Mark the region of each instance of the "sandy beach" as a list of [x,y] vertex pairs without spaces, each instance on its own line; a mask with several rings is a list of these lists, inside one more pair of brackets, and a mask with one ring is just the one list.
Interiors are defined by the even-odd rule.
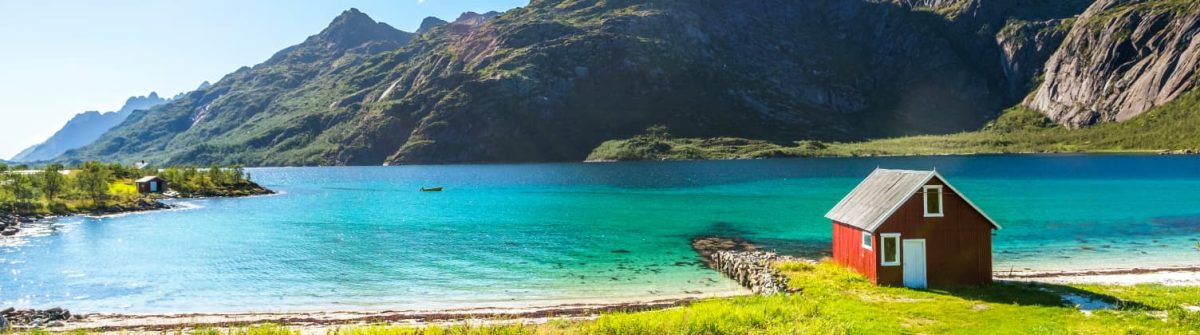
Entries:
[[52,327],[47,329],[58,331],[84,329],[103,332],[156,331],[205,328],[224,328],[269,323],[293,326],[305,333],[324,334],[326,330],[341,326],[374,324],[411,325],[479,323],[487,324],[508,323],[536,324],[555,320],[582,320],[593,319],[605,312],[632,312],[670,308],[689,304],[693,302],[708,299],[750,295],[749,290],[739,290],[702,296],[686,295],[605,301],[596,299],[552,305],[534,306],[488,307],[441,310],[322,311],[314,312],[270,312],[149,314],[91,313],[66,323],[61,327]]
[[1039,282],[1057,284],[1093,284],[1116,285],[1157,284],[1175,286],[1187,286],[1200,285],[1200,266],[1186,266],[1183,267],[1145,268],[1088,270],[1053,272],[996,272],[996,278],[1000,280],[1028,282]]
[[[750,291],[731,291],[704,297],[691,296],[651,297],[621,301],[608,301],[598,300],[573,302],[550,306],[488,307],[446,310],[409,310],[225,313],[151,314],[112,314],[104,313],[88,314],[61,327],[49,328],[56,331],[83,329],[108,333],[151,332],[205,328],[225,328],[267,323],[287,325],[306,334],[323,334],[338,327],[375,324],[404,325],[507,324],[511,323],[538,324],[558,320],[578,321],[595,319],[604,312],[631,312],[673,308],[706,299],[749,295]],[[1033,282],[1057,284],[1085,284],[1130,285],[1153,283],[1168,285],[1200,285],[1200,267],[1174,267],[1176,268],[1115,269],[1061,272],[1011,272],[997,273],[996,278],[1000,281]]]

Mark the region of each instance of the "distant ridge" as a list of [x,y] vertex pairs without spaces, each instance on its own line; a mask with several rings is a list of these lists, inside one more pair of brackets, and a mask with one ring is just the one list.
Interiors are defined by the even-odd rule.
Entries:
[[[136,110],[146,110],[164,104],[188,94],[189,92],[180,93],[171,98],[161,98],[155,91],[146,96],[130,97],[119,110],[110,112],[102,113],[95,111],[80,113],[67,122],[64,126],[51,137],[42,143],[30,147],[20,152],[10,160],[14,162],[30,162],[47,161],[56,158],[66,152],[92,143],[104,133],[123,122]],[[195,90],[204,90],[212,85],[206,80]]]
[[134,110],[143,110],[166,103],[171,100],[159,97],[156,92],[152,92],[146,96],[129,97],[120,109],[116,111],[101,113],[97,111],[90,111],[78,114],[68,121],[63,127],[47,140],[39,144],[27,148],[10,159],[14,162],[33,162],[49,160],[57,157],[67,151],[90,144],[98,138],[105,132],[124,121]]

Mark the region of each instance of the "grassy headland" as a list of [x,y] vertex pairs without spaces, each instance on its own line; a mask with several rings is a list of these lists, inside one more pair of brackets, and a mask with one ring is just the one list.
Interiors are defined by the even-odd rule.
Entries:
[[1107,153],[1112,152],[1143,153],[1200,150],[1200,90],[1188,93],[1171,102],[1125,122],[1100,124],[1082,129],[1070,130],[1053,123],[1035,111],[1019,107],[1008,110],[982,130],[955,134],[915,136],[845,143],[837,142],[801,141],[785,144],[742,138],[675,138],[659,127],[631,139],[607,141],[598,146],[588,157],[589,161],[657,160],[736,159],[795,157],[950,155],[1006,153]]
[[[829,262],[821,264],[785,263],[778,266],[790,279],[789,285],[798,293],[708,300],[682,307],[656,311],[606,314],[592,321],[557,320],[542,324],[477,323],[421,327],[403,326],[347,326],[327,329],[329,334],[371,335],[430,334],[921,334],[1194,334],[1200,331],[1200,312],[1187,310],[1200,302],[1200,287],[1170,287],[1158,285],[1123,286],[998,283],[988,287],[968,287],[927,291],[875,286],[859,275]],[[201,329],[196,334],[225,334],[254,335],[299,334],[299,329],[272,324],[232,329]],[[1112,308],[1084,311],[1063,300],[1066,295],[1100,302]]]
[[[28,170],[27,166],[10,167],[0,163],[0,222],[18,216],[26,218],[47,215],[96,214],[155,209],[166,207],[157,201],[163,197],[236,196],[270,193],[270,191],[254,183],[240,166],[224,167],[214,166],[204,170],[190,167],[160,169],[156,167],[137,168],[118,164],[107,164],[90,162],[69,168],[58,164],[47,165],[36,170]],[[159,176],[167,181],[170,192],[166,194],[140,194],[135,185],[135,180],[145,176]]]

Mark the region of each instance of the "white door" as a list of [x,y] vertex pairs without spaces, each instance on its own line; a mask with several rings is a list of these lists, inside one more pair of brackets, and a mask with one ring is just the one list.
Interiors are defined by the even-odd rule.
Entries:
[[926,261],[926,253],[925,240],[921,239],[906,239],[902,241],[903,267],[903,279],[905,287],[922,289],[927,288]]

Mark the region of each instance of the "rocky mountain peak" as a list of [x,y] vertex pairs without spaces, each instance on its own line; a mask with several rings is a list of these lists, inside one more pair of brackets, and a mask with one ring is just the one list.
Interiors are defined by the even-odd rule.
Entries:
[[122,108],[115,113],[122,113],[127,114],[133,110],[148,108],[163,103],[168,102],[170,99],[161,98],[157,93],[152,91],[146,96],[135,96],[128,98]]
[[372,41],[388,41],[406,43],[410,34],[396,29],[385,23],[377,22],[354,7],[345,11],[334,19],[329,26],[314,37],[319,40],[328,43],[332,47],[346,49],[356,47]]
[[430,30],[436,27],[441,26],[448,24],[449,23],[436,17],[426,17],[422,22],[419,29],[415,32],[419,34]]
[[492,11],[482,14],[470,11],[460,14],[460,17],[455,20],[453,24],[473,26],[481,25],[488,20],[497,16],[501,14],[498,12]]

